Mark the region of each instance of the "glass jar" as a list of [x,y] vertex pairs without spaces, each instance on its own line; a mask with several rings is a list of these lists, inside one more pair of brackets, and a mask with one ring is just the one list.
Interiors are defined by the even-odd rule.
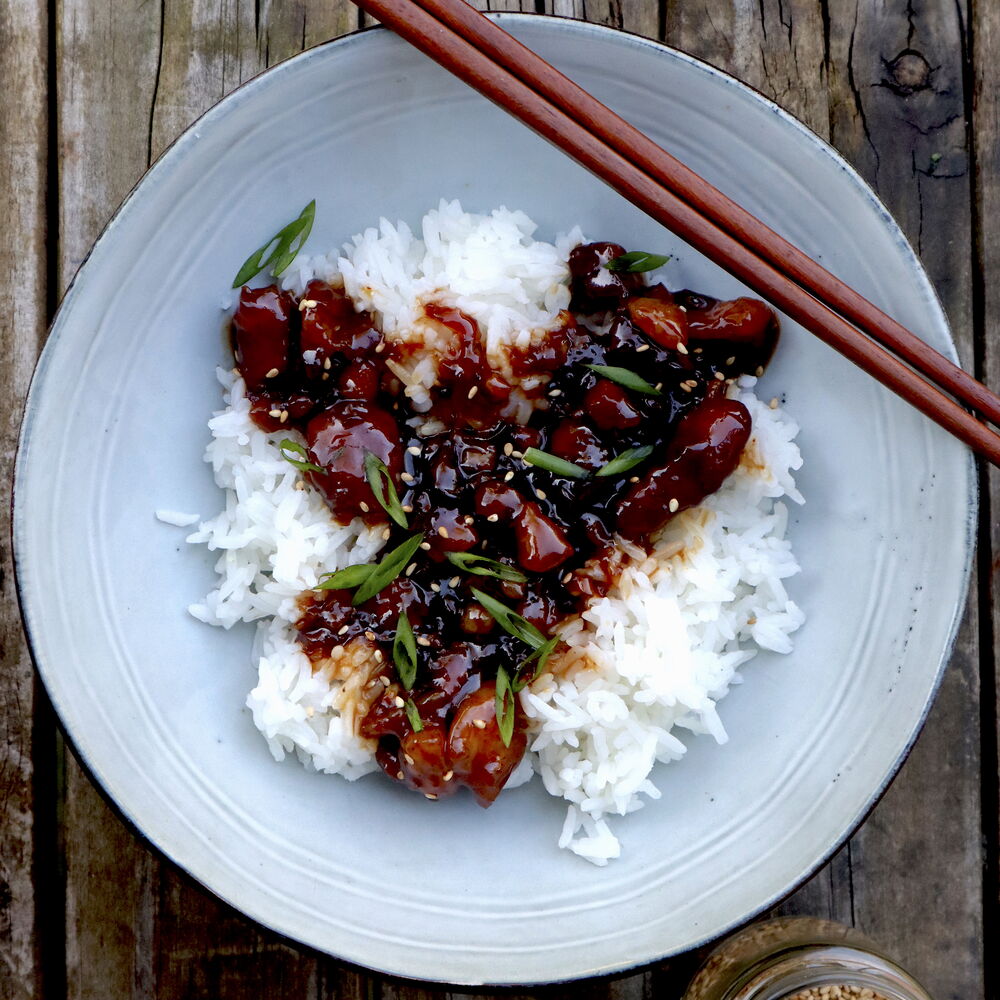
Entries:
[[887,957],[880,948],[855,929],[829,921],[806,917],[790,917],[755,923],[727,939],[712,952],[695,976],[684,995],[685,1000],[861,1000],[932,1000],[925,990],[910,976]]

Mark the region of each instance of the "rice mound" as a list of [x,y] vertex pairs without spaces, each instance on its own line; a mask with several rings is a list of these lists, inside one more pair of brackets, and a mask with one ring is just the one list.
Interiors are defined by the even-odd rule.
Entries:
[[[550,659],[549,670],[519,695],[529,723],[529,751],[506,787],[528,781],[536,770],[549,793],[566,799],[569,808],[558,844],[598,865],[618,856],[621,848],[606,819],[634,811],[659,794],[650,776],[656,763],[680,759],[685,732],[727,740],[716,704],[740,678],[739,670],[760,648],[786,654],[804,615],[789,598],[782,581],[799,571],[788,540],[785,498],[802,503],[792,475],[801,465],[795,422],[755,396],[756,379],[746,376],[729,390],[750,409],[754,427],[740,466],[716,494],[670,521],[655,539],[652,553],[623,544],[621,573],[613,589],[558,629],[567,646]],[[355,699],[373,664],[351,650],[316,673],[294,638],[299,596],[317,585],[321,574],[374,559],[384,543],[380,529],[336,524],[320,495],[306,485],[276,447],[290,432],[266,433],[253,424],[243,382],[236,372],[219,370],[225,406],[208,422],[212,437],[205,456],[226,496],[225,508],[187,537],[217,552],[218,586],[189,612],[203,622],[228,628],[238,622],[258,622],[253,654],[259,680],[246,701],[276,760],[294,753],[305,766],[353,780],[377,769],[374,744],[354,734]],[[373,310],[387,338],[412,338],[426,300],[446,301],[478,320],[493,364],[503,365],[503,351],[557,325],[569,302],[566,256],[583,238],[578,229],[550,244],[531,240],[536,227],[523,213],[497,209],[488,216],[465,213],[457,202],[444,202],[423,219],[419,241],[404,223],[380,225],[353,238],[342,253],[297,260],[283,284],[299,294],[310,279],[341,280],[358,307]],[[435,383],[431,357],[409,391],[415,401]],[[167,523],[184,524],[188,515],[166,510],[157,514]]]

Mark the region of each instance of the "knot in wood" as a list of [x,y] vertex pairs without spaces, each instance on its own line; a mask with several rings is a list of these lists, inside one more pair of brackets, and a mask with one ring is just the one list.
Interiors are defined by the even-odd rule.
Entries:
[[905,96],[926,88],[930,85],[930,79],[932,71],[930,64],[921,53],[911,49],[904,49],[886,66],[890,77],[885,82],[895,93]]

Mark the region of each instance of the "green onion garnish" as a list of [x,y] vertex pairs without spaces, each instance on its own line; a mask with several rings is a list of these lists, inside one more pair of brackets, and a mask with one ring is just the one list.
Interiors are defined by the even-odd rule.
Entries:
[[[308,454],[307,449],[301,444],[289,439],[283,439],[279,444],[279,450],[283,458],[300,471],[312,471],[320,473],[325,473],[326,469],[305,459]],[[290,452],[304,457],[301,459],[294,459],[289,457],[285,452]]]
[[599,477],[617,475],[630,469],[644,461],[653,451],[653,446],[643,446],[626,450],[608,462],[595,474]]
[[338,571],[324,574],[320,577],[320,581],[315,589],[319,590],[352,589],[359,586],[365,582],[376,567],[370,564],[358,564],[349,566]]
[[355,606],[361,605],[376,595],[396,578],[408,564],[418,549],[423,539],[423,534],[419,533],[412,536],[385,556],[380,562],[370,568],[371,572],[355,593],[351,603]]
[[422,721],[418,710],[412,699],[408,699],[405,704],[405,710],[412,729],[414,733],[419,733],[424,729],[424,725]]
[[461,570],[476,575],[493,577],[504,581],[517,582],[523,582],[527,579],[526,575],[513,567],[487,557],[467,552],[449,552],[445,555],[451,563]]
[[472,593],[476,599],[505,631],[524,642],[536,650],[544,645],[548,640],[535,626],[501,602],[477,589],[473,588]]
[[542,674],[549,657],[561,641],[560,636],[553,636],[541,646],[536,649],[519,664],[512,685],[514,691],[519,692],[529,683],[529,679],[524,670],[537,660],[531,673],[531,680]]
[[629,273],[642,273],[654,270],[662,266],[670,260],[670,256],[659,255],[641,251],[633,251],[621,255],[609,261],[607,265],[608,270]]
[[591,364],[586,366],[605,378],[634,391],[653,396],[662,396],[661,392],[640,376],[628,369],[617,367]]
[[506,670],[502,666],[498,668],[496,683],[495,712],[500,736],[505,746],[509,747],[513,733],[515,717],[515,696]]
[[407,691],[411,690],[415,682],[418,665],[416,644],[413,631],[405,611],[402,611],[399,617],[392,649],[393,660],[402,683]]
[[[233,288],[238,288],[269,266],[274,277],[278,277],[291,263],[309,236],[314,220],[316,203],[314,199],[303,209],[298,218],[283,228],[261,247],[248,257],[239,270],[233,282]],[[264,255],[273,244],[274,248],[265,261]]]
[[393,521],[401,527],[407,528],[408,524],[406,516],[401,506],[397,492],[386,464],[370,451],[365,451],[364,468],[367,481],[376,499]]
[[522,455],[525,462],[561,476],[569,478],[586,478],[589,474],[587,470],[574,463],[535,448],[527,448]]

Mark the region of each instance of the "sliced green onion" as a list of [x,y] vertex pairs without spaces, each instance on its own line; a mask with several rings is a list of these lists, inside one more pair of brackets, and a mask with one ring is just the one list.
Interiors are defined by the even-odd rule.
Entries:
[[509,748],[513,733],[515,718],[515,695],[507,671],[502,666],[498,669],[496,683],[495,713],[501,739],[504,745]]
[[[308,454],[307,449],[301,444],[290,439],[283,439],[279,444],[279,450],[283,458],[300,471],[312,471],[320,473],[325,473],[326,469],[305,459]],[[294,459],[289,457],[285,452],[290,452],[297,455],[303,456],[303,459]]]
[[368,483],[376,499],[393,521],[401,527],[408,528],[408,522],[399,500],[397,492],[388,468],[385,463],[370,451],[365,451],[364,468]]
[[403,686],[407,691],[411,690],[415,682],[418,665],[416,644],[413,629],[404,610],[399,617],[392,649],[393,660]]
[[668,255],[659,255],[641,251],[633,251],[621,255],[609,261],[607,265],[609,271],[632,273],[642,273],[654,270],[662,266],[672,258]]
[[376,567],[370,564],[360,564],[350,566],[335,572],[324,574],[320,577],[320,581],[315,589],[319,590],[352,589],[361,585],[367,580]]
[[412,536],[395,549],[388,553],[379,563],[372,567],[370,574],[356,591],[352,601],[353,606],[361,605],[377,594],[395,579],[409,563],[423,539],[423,534],[419,533]]
[[[233,288],[238,288],[269,266],[274,277],[278,277],[292,262],[310,234],[314,220],[316,203],[314,199],[303,209],[298,218],[287,225],[277,233],[261,247],[248,257],[239,270],[233,282]],[[275,247],[265,260],[265,255],[272,246]]]
[[534,649],[544,646],[548,639],[536,627],[503,603],[473,587],[472,592],[476,599],[505,631],[529,645]]
[[405,704],[405,710],[412,729],[414,733],[419,733],[424,729],[424,725],[420,716],[418,709],[412,699],[408,699]]
[[653,446],[642,446],[624,451],[604,465],[596,474],[599,477],[618,475],[630,469],[644,461],[653,451]]
[[589,474],[587,470],[574,463],[535,448],[527,448],[522,455],[525,462],[561,476],[569,478],[586,478]]
[[519,692],[530,682],[528,676],[524,673],[525,669],[534,663],[534,668],[531,672],[531,680],[541,675],[544,671],[548,658],[561,641],[560,636],[553,636],[541,646],[536,649],[518,665],[512,685],[514,691]]
[[661,392],[640,376],[628,369],[617,367],[591,364],[586,366],[603,377],[624,387],[634,391],[653,396],[662,396]]
[[461,570],[475,575],[488,576],[511,582],[523,582],[527,580],[526,575],[513,567],[487,557],[467,552],[449,552],[445,555],[451,563]]

